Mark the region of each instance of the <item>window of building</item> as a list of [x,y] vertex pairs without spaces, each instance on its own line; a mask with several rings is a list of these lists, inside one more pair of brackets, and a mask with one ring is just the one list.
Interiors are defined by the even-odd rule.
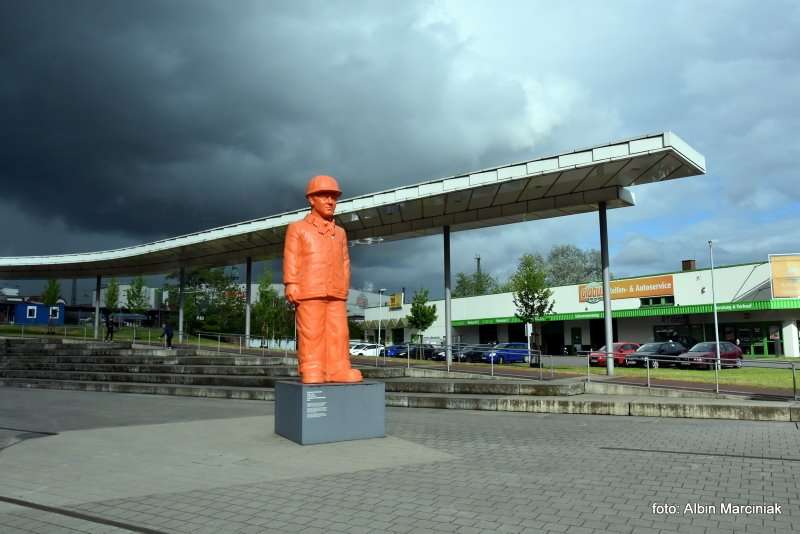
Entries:
[[663,296],[659,297],[648,297],[640,299],[642,307],[655,306],[670,306],[674,305],[674,296]]
[[37,310],[36,306],[28,306],[27,309],[27,318],[30,319],[35,319],[37,316]]
[[59,307],[55,306],[54,307],[50,307],[49,316],[52,319],[58,319],[59,317]]

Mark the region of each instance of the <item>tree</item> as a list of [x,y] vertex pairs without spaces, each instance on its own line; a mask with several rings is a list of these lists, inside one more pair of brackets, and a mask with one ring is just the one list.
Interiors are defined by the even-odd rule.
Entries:
[[406,318],[408,325],[412,328],[418,330],[420,337],[422,332],[431,326],[437,317],[435,305],[427,305],[428,299],[428,289],[419,289],[413,296],[410,314]]
[[573,245],[556,245],[551,248],[547,258],[546,280],[549,287],[584,283],[599,280],[601,276],[601,264],[599,251],[592,249],[584,251]]
[[291,305],[272,287],[272,274],[266,270],[259,281],[257,302],[253,305],[253,320],[256,331],[261,333],[263,339],[287,339],[294,336],[294,311]]
[[126,297],[128,308],[134,313],[143,313],[147,311],[147,306],[146,297],[144,289],[144,280],[141,276],[137,276],[132,281],[130,287],[126,291]]
[[[189,333],[201,330],[218,333],[238,333],[244,330],[244,312],[245,298],[234,275],[226,274],[224,268],[188,270],[184,283],[184,293],[183,297],[185,322],[184,327]],[[177,310],[179,289],[177,285],[165,284],[165,289],[168,293],[168,305],[171,310]],[[179,273],[172,273],[166,277],[172,281],[179,278]]]
[[118,280],[114,277],[112,277],[109,282],[106,291],[106,306],[108,310],[109,315],[117,308],[119,301],[119,285]]
[[47,307],[48,319],[48,333],[52,333],[50,308],[57,305],[57,302],[60,297],[60,293],[61,289],[58,281],[54,279],[49,279],[44,289],[42,298],[43,302]]
[[551,299],[553,293],[547,286],[544,265],[540,255],[525,254],[520,257],[517,269],[510,279],[513,290],[513,301],[516,307],[515,315],[526,324],[534,325],[537,319],[552,311],[553,303]]
[[467,274],[460,272],[456,274],[456,285],[451,295],[455,298],[493,294],[498,292],[499,286],[495,278],[489,274],[484,272],[476,271],[475,273]]

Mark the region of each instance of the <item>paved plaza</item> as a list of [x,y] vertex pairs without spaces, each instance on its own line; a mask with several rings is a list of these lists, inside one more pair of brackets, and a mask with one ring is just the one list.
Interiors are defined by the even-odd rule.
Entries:
[[[387,408],[387,438],[303,447],[273,434],[273,403],[267,402],[0,388],[0,533],[142,532],[147,533],[307,532],[402,533],[440,532],[669,533],[768,533],[797,531],[794,522],[800,520],[800,428],[792,423],[565,415]],[[734,505],[779,505],[781,513],[735,509]]]

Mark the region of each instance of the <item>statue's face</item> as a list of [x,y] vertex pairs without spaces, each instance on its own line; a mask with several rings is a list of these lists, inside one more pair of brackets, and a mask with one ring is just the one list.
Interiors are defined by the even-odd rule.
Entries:
[[320,192],[308,196],[309,202],[314,213],[327,220],[333,219],[337,201],[338,195],[332,192]]

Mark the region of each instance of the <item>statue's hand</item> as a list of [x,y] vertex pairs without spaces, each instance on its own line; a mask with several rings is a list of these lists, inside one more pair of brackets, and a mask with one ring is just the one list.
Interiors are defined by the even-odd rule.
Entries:
[[285,287],[285,296],[288,302],[296,306],[298,301],[297,296],[299,292],[299,288],[298,288],[297,284],[287,284]]

